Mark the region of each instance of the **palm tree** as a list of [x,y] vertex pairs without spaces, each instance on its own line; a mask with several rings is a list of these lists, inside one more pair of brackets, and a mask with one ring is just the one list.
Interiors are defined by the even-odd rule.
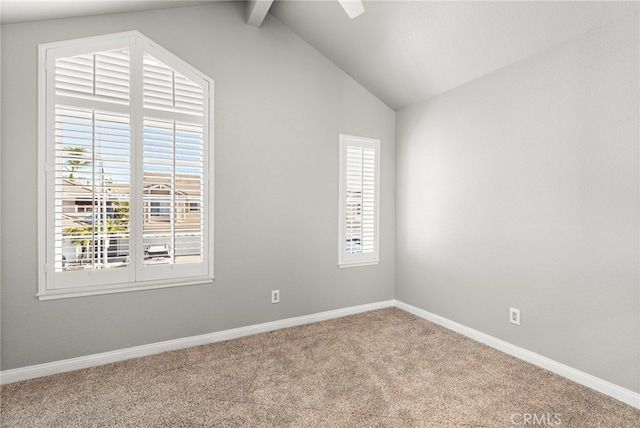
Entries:
[[90,165],[92,163],[88,160],[81,160],[87,152],[87,149],[84,147],[74,147],[68,146],[63,149],[67,154],[68,159],[67,160],[68,167],[67,168],[70,172],[68,178],[73,179],[74,177],[74,173],[83,167]]
[[[97,246],[101,247],[102,251],[106,251],[108,240],[112,237],[125,235],[128,231],[128,209],[127,211],[127,218],[117,218],[113,219],[109,218],[106,221],[106,230],[102,228],[105,226],[101,221],[97,221],[92,224],[79,224],[63,229],[63,237],[71,237],[72,244],[81,246],[81,251],[85,258],[92,257]],[[101,243],[100,238],[100,233],[106,233],[106,242]],[[94,241],[97,234],[99,236]]]

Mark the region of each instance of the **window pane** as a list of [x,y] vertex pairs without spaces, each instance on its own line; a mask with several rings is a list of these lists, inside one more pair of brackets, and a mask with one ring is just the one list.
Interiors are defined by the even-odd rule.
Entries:
[[[203,184],[204,162],[203,131],[201,125],[196,125],[144,118],[144,163],[143,182],[144,192],[143,201],[144,209],[143,242],[146,264],[167,263],[182,263],[201,262],[203,253]],[[151,256],[150,251],[162,251],[167,254],[161,258]]]
[[346,164],[345,213],[345,251],[346,255],[369,253],[374,252],[375,232],[375,178],[376,170],[375,149],[353,145],[348,145],[346,152]]
[[204,151],[203,142],[203,130],[201,125],[192,125],[176,123],[176,158],[175,162],[176,174],[176,186],[177,192],[175,205],[177,214],[176,229],[176,263],[197,262],[202,261],[204,238],[203,230],[204,226],[203,201]]
[[56,106],[55,133],[56,178],[55,183],[55,270],[101,269],[127,266],[129,262],[129,241],[130,135],[129,120],[127,115],[83,109]]

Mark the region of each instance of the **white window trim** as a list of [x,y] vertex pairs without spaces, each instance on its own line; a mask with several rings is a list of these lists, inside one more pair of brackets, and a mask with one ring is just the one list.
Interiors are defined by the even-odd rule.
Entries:
[[[137,31],[128,31],[120,33],[43,44],[39,46],[38,79],[38,128],[37,132],[38,144],[37,158],[38,166],[37,189],[38,200],[37,213],[37,225],[38,291],[36,295],[39,300],[46,300],[117,293],[200,284],[211,284],[214,279],[214,243],[213,230],[214,208],[213,182],[214,172],[214,81],[172,53]],[[51,49],[64,49],[71,56],[75,50],[79,55],[88,43],[92,45],[92,51],[99,51],[102,45],[109,50],[116,39],[121,39],[134,36],[159,54],[159,61],[169,57],[171,63],[179,63],[181,70],[198,77],[209,85],[209,91],[205,88],[204,113],[208,123],[202,128],[206,154],[204,159],[203,198],[209,214],[204,218],[203,233],[207,238],[206,245],[203,249],[203,258],[206,274],[172,279],[163,279],[161,274],[158,279],[142,281],[133,281],[104,285],[93,285],[80,287],[52,288],[48,287],[48,275],[53,275],[53,263],[49,249],[52,245],[52,220],[49,215],[49,207],[53,196],[47,181],[50,175],[54,159],[51,151],[48,147],[51,131],[48,118],[51,113],[48,98],[50,96],[51,74],[47,72],[51,65],[47,60],[47,51]],[[140,191],[136,188],[142,184],[142,178],[132,170],[132,196]],[[131,130],[133,140],[139,140],[143,129],[134,125]],[[143,212],[131,212],[131,221],[142,224]],[[133,158],[142,156],[142,144],[137,144]],[[142,231],[132,231],[131,240],[138,234],[141,241]],[[142,111],[132,114],[132,122],[138,119],[134,116],[143,115]],[[131,269],[140,270],[142,265],[132,265]],[[142,85],[140,69],[139,81],[131,84]],[[139,254],[131,258],[142,258]]]
[[[376,139],[355,136],[344,134],[340,134],[339,179],[339,219],[338,242],[338,268],[345,268],[366,266],[379,264],[379,223],[380,201],[380,140]],[[345,219],[346,215],[345,211],[346,201],[346,164],[347,158],[346,153],[347,149],[350,145],[370,147],[375,148],[375,166],[374,221],[374,250],[371,254],[351,255],[346,255],[346,226]]]

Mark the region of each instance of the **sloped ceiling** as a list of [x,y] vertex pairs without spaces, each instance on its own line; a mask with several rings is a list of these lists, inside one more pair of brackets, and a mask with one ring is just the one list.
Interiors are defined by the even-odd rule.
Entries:
[[269,12],[320,52],[389,106],[396,110],[427,99],[506,66],[517,62],[631,13],[638,13],[637,4],[617,2],[565,1],[464,1],[364,1],[365,13],[353,20],[349,19],[336,0],[316,1],[276,1]]
[[7,24],[41,20],[77,17],[137,11],[198,5],[216,2],[211,0],[207,1],[175,0],[0,0],[0,23]]
[[[515,63],[601,26],[638,12],[638,2],[548,1],[437,1],[417,0],[411,1],[389,0],[382,1],[364,0],[365,13],[354,19],[349,19],[337,0],[276,0],[271,6],[270,13],[389,106],[395,110],[423,101],[506,66]],[[0,23],[10,23],[196,5],[221,1],[159,0],[0,0]]]

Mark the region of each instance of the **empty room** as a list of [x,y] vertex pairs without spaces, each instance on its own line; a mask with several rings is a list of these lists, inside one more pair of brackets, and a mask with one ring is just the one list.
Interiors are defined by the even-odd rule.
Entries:
[[640,1],[487,1],[261,0],[233,1],[105,0],[0,0],[0,66],[0,427],[538,427],[640,427]]

